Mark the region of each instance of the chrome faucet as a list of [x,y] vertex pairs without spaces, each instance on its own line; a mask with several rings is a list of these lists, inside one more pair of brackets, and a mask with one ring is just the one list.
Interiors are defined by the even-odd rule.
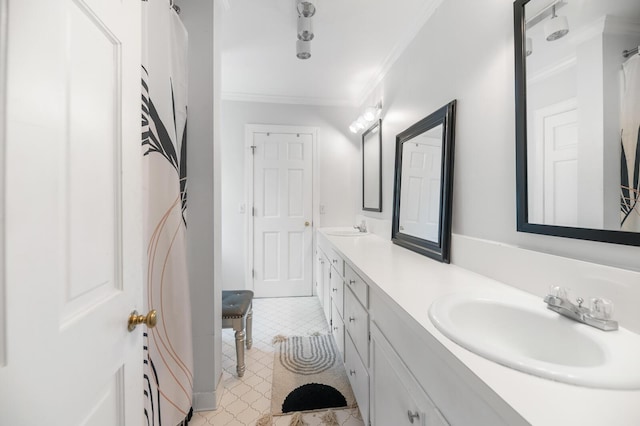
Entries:
[[366,221],[364,220],[362,220],[360,225],[354,225],[353,227],[354,229],[358,229],[361,233],[367,232]]
[[605,331],[611,331],[619,329],[617,321],[611,319],[611,315],[613,310],[613,305],[610,300],[601,298],[592,298],[590,308],[583,307],[584,299],[580,297],[577,298],[575,304],[569,300],[566,289],[559,287],[551,287],[551,293],[545,296],[544,300],[547,304],[547,308],[564,316],[574,320]]

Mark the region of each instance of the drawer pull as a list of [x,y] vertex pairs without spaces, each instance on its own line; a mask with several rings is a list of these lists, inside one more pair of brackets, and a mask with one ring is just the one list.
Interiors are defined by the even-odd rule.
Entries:
[[409,409],[407,413],[410,423],[412,424],[414,423],[414,419],[419,419],[420,417],[419,413],[417,411],[414,413],[412,413]]
[[332,288],[333,293],[334,292],[337,292],[338,289],[336,288]]
[[355,317],[351,317],[351,316],[347,319],[349,319],[349,322],[353,322],[355,321]]
[[337,327],[333,327],[333,329],[334,331],[338,331],[338,327],[336,326]]
[[352,285],[354,285],[356,282],[356,280],[349,280],[349,284]]
[[338,262],[338,260],[336,259],[332,259],[332,262],[335,264],[339,263]]
[[350,370],[349,374],[351,375],[349,376],[353,376],[357,373],[356,372],[355,370]]

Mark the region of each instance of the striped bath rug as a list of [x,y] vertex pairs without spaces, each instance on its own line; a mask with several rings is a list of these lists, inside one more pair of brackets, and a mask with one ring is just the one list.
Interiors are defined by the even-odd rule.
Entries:
[[271,414],[278,415],[296,412],[324,410],[330,408],[348,408],[356,406],[355,399],[340,355],[332,335],[277,337],[274,341],[277,346],[274,357],[271,402]]

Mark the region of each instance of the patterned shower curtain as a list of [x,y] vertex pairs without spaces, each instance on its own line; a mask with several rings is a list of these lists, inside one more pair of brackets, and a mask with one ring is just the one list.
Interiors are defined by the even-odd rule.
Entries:
[[622,103],[622,126],[621,177],[621,231],[640,232],[640,55],[636,54],[630,58],[623,64],[624,88]]
[[147,425],[172,426],[186,424],[192,415],[193,365],[190,304],[185,245],[187,199],[186,195],[187,77],[187,31],[167,0],[142,0],[143,22],[142,95],[142,145],[144,171],[145,215],[145,226],[147,246],[146,294],[147,309],[157,309],[158,319],[156,327],[148,330],[145,336],[145,416]]

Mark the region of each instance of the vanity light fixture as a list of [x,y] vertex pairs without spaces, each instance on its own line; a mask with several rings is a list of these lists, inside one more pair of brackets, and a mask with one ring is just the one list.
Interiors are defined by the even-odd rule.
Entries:
[[297,36],[299,40],[305,41],[309,41],[313,39],[314,35],[312,25],[312,21],[311,17],[298,16],[297,21]]
[[297,11],[299,16],[307,17],[311,17],[315,15],[316,9],[314,5],[311,1],[305,0],[297,0]]
[[300,59],[307,59],[311,57],[310,41],[298,40],[296,42],[296,56]]
[[380,101],[379,103],[374,106],[370,106],[365,109],[364,113],[357,118],[349,127],[349,130],[353,133],[357,133],[369,127],[370,124],[380,117],[382,109],[382,105]]

